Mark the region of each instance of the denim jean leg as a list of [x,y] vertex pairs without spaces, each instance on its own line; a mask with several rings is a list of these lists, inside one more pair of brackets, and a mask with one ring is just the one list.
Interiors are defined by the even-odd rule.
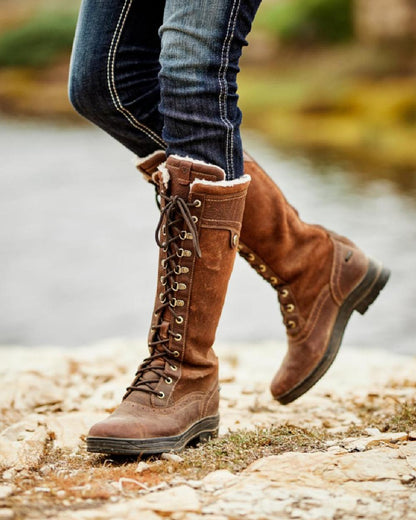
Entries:
[[158,76],[159,70],[160,39],[158,31],[163,19],[164,0],[154,0],[150,3],[130,0],[83,0],[80,11],[74,42],[70,68],[69,97],[76,110],[82,115],[103,129],[136,154],[142,157],[166,146],[161,137],[163,120],[158,108],[160,93]]
[[163,138],[168,144],[167,153],[186,156],[220,166],[225,170],[228,180],[243,175],[243,162],[240,132],[241,112],[236,104],[238,100],[236,79],[239,68],[238,64],[243,46],[247,45],[246,38],[261,0],[194,0],[186,2],[182,0],[166,0],[163,24],[160,30],[162,45],[160,58],[161,66],[160,78],[161,98],[160,110],[164,118]]

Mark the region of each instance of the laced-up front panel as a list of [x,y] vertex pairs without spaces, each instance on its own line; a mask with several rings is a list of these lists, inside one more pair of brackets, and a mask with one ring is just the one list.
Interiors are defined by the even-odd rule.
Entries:
[[175,381],[180,375],[180,363],[183,353],[187,307],[189,296],[188,286],[195,258],[201,256],[198,234],[198,215],[201,201],[197,199],[191,203],[178,196],[169,196],[161,192],[161,212],[155,238],[160,249],[158,291],[149,339],[149,345],[150,356],[143,361],[135,375],[134,381],[127,389],[126,397],[132,392],[140,391],[152,394],[162,401],[166,398],[168,390],[174,386]]

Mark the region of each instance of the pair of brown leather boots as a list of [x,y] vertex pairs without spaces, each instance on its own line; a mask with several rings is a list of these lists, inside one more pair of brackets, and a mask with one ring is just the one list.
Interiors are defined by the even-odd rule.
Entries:
[[304,223],[274,183],[251,157],[245,156],[245,175],[236,181],[225,181],[223,169],[200,162],[172,156],[166,162],[163,151],[141,162],[138,167],[148,180],[155,184],[159,193],[161,214],[155,238],[160,248],[157,293],[149,339],[149,355],[139,367],[121,403],[111,416],[92,427],[87,438],[88,452],[135,454],[157,453],[181,449],[193,440],[205,440],[217,433],[219,420],[218,362],[212,347],[235,257],[237,250],[277,292],[288,338],[288,351],[271,384],[272,396],[284,405],[301,396],[320,379],[335,359],[347,323],[354,309],[363,314],[387,282],[389,271],[367,257],[349,240],[318,226]]

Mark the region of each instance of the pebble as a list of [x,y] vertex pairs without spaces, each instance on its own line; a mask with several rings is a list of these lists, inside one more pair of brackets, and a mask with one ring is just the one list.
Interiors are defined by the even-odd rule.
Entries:
[[16,473],[17,472],[13,469],[10,469],[3,472],[2,475],[3,480],[11,480],[15,477]]
[[184,459],[180,456],[176,454],[172,453],[162,453],[161,458],[168,461],[180,463],[183,462]]
[[13,492],[13,487],[9,485],[0,485],[0,499],[4,499],[10,496]]
[[137,466],[135,471],[137,472],[135,473],[140,473],[146,470],[150,469],[151,465],[143,461],[140,461]]

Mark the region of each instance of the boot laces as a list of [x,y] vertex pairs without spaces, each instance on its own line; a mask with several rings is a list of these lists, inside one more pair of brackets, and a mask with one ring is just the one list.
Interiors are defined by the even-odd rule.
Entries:
[[[183,320],[176,322],[180,323],[184,320],[175,309],[185,303],[181,300],[177,299],[175,295],[181,285],[186,289],[186,284],[180,284],[177,280],[178,276],[183,272],[180,264],[182,256],[189,256],[193,254],[191,250],[184,250],[178,243],[188,239],[192,240],[193,248],[199,258],[201,254],[197,227],[189,208],[200,206],[199,200],[190,203],[178,196],[168,196],[163,193],[159,194],[164,203],[155,234],[156,243],[163,251],[162,267],[164,271],[162,278],[162,283],[165,289],[159,296],[161,304],[153,311],[158,318],[156,325],[152,327],[153,339],[149,344],[150,355],[142,363],[135,374],[134,382],[128,387],[124,398],[134,391],[143,391],[163,398],[164,394],[155,390],[155,386],[165,374],[165,362],[171,363],[181,355],[178,351],[169,349],[170,338],[174,337],[178,341],[180,336],[171,331],[172,320]],[[166,337],[161,337],[161,328],[166,320],[169,324],[165,333]],[[165,311],[170,314],[170,319],[165,317]]]

